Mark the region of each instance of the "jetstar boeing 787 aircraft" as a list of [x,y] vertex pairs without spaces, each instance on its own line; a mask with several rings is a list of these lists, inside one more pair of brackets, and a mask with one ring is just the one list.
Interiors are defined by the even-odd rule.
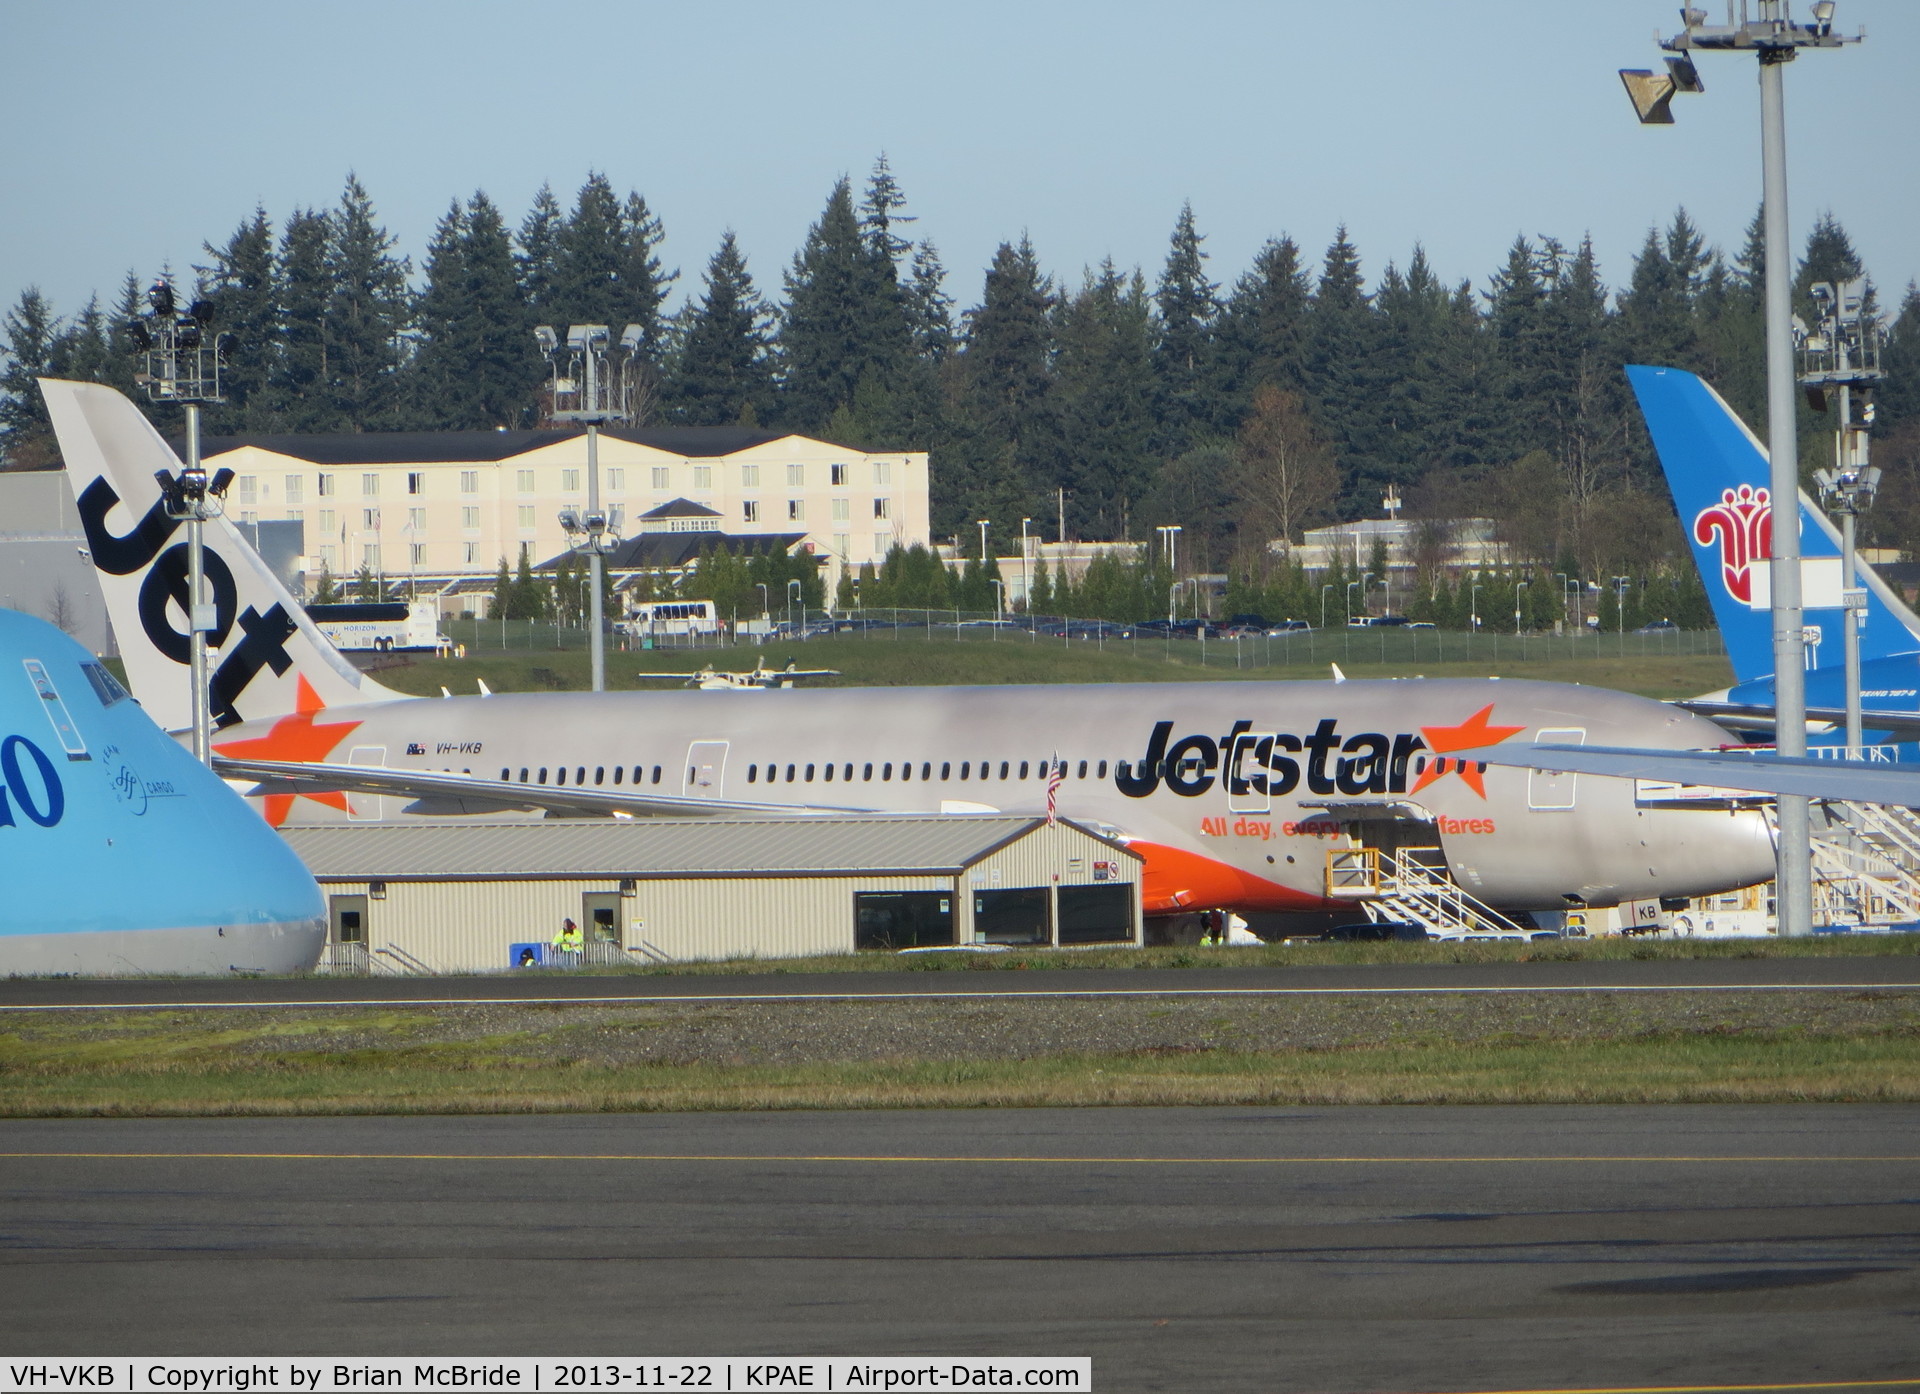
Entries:
[[[1320,682],[609,693],[404,697],[355,672],[328,644],[228,522],[210,523],[205,565],[217,605],[212,694],[220,772],[250,782],[270,823],[528,811],[568,814],[1043,811],[1056,762],[1061,815],[1109,826],[1145,856],[1147,911],[1317,909],[1328,905],[1328,851],[1364,845],[1441,847],[1452,876],[1481,900],[1511,910],[1712,893],[1767,880],[1774,864],[1765,822],[1752,810],[1667,807],[1638,799],[1635,782],[1499,770],[1456,753],[1501,742],[1714,749],[1725,735],[1707,720],[1625,693],[1548,683],[1459,679]],[[179,469],[177,457],[128,400],[105,386],[42,382],[135,693],[170,730],[188,725],[185,619],[186,546],[162,508],[154,473]]]

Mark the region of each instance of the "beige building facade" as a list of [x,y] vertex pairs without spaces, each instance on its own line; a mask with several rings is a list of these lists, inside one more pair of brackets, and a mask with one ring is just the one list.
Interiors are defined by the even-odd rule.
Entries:
[[[585,508],[588,496],[587,437],[574,431],[501,431],[213,438],[204,451],[208,467],[234,470],[227,511],[240,522],[297,521],[305,528],[308,584],[324,569],[339,578],[368,569],[388,580],[493,575],[502,558],[514,565],[523,547],[536,565],[568,547],[559,511]],[[829,559],[826,579],[831,587],[842,569],[882,560],[890,546],[929,542],[928,456],[923,452],[867,453],[809,437],[726,427],[603,430],[599,439],[600,498],[627,537],[643,531],[642,514],[682,498],[715,510],[714,531],[730,536],[804,535],[800,546]]]

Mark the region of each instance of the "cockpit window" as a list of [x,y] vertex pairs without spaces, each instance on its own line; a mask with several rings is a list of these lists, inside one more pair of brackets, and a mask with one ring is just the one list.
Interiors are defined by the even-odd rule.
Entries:
[[127,698],[131,695],[103,665],[92,662],[85,662],[79,665],[102,705],[109,707]]

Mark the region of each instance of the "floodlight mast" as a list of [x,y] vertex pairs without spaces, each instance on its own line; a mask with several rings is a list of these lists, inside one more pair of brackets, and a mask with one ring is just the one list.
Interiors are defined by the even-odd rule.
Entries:
[[[1675,93],[1705,91],[1691,59],[1694,51],[1753,52],[1758,58],[1761,102],[1770,493],[1775,521],[1770,555],[1776,747],[1781,756],[1804,756],[1807,749],[1796,417],[1791,319],[1791,255],[1788,238],[1783,68],[1803,48],[1835,48],[1864,39],[1833,32],[1833,0],[1816,0],[1810,25],[1795,23],[1785,0],[1753,0],[1758,19],[1741,0],[1737,20],[1731,2],[1726,25],[1708,25],[1704,8],[1682,7],[1683,31],[1659,45],[1670,54],[1667,76],[1657,76],[1645,70],[1620,71],[1642,124],[1671,124],[1667,103]],[[1778,798],[1777,925],[1781,936],[1800,936],[1812,933],[1812,898],[1809,800],[1806,796],[1782,795]]]
[[184,313],[179,312],[171,283],[164,276],[147,291],[151,314],[128,325],[131,336],[144,361],[134,380],[155,403],[177,403],[184,407],[186,460],[179,474],[158,473],[164,511],[170,519],[186,522],[188,559],[187,590],[182,606],[188,623],[192,753],[199,762],[209,764],[211,727],[207,635],[219,628],[217,605],[205,598],[203,524],[223,511],[223,497],[234,473],[224,468],[210,478],[201,462],[199,405],[222,402],[220,375],[222,361],[236,345],[231,334],[209,335],[215,312],[211,301],[197,297]]
[[600,425],[636,421],[645,332],[639,324],[626,324],[617,345],[625,358],[613,361],[607,324],[569,325],[565,342],[566,370],[562,373],[562,344],[553,326],[535,326],[535,339],[551,370],[552,419],[584,422],[586,426],[588,491],[586,513],[564,508],[559,516],[571,550],[587,553],[589,561],[589,642],[593,692],[605,691],[604,557],[619,545],[620,518],[601,508],[599,487],[598,436]]

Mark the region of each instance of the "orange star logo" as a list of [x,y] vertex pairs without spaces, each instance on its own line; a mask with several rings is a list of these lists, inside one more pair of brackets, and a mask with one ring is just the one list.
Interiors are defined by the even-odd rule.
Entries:
[[[361,722],[353,721],[316,724],[314,717],[326,708],[303,674],[297,677],[296,713],[277,720],[266,735],[215,746],[218,753],[239,759],[315,762],[325,759]],[[265,795],[264,816],[272,827],[282,826],[296,797],[303,797],[344,812],[349,811],[346,793],[338,791],[315,793],[281,793]]]
[[1494,705],[1490,703],[1465,721],[1454,727],[1421,727],[1421,734],[1428,747],[1437,757],[1420,776],[1410,792],[1416,793],[1450,773],[1456,773],[1483,801],[1486,797],[1482,771],[1475,761],[1448,758],[1455,752],[1494,745],[1524,730],[1525,726],[1490,726],[1489,719]]

